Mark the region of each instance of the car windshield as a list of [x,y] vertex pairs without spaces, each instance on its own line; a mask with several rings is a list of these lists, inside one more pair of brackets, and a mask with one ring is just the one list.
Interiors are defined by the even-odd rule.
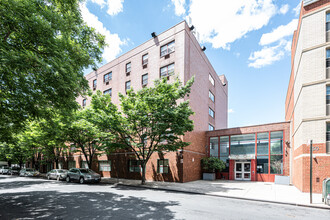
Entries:
[[31,172],[36,170],[29,168],[28,168],[25,170]]
[[64,170],[58,170],[58,173],[66,173],[68,171]]
[[95,172],[93,170],[89,169],[81,169],[80,172],[83,173],[87,173],[94,174]]

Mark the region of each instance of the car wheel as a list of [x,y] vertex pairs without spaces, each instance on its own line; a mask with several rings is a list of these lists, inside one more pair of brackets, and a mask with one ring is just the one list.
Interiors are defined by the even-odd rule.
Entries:
[[69,184],[70,180],[70,177],[68,177],[70,176],[66,177],[66,182],[68,182]]
[[84,178],[82,177],[79,179],[79,183],[82,184],[84,183]]

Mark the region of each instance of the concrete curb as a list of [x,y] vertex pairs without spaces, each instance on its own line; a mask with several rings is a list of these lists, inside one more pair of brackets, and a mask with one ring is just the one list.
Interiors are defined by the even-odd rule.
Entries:
[[159,187],[156,188],[151,186],[143,185],[137,185],[121,183],[108,183],[113,184],[124,186],[132,187],[149,189],[165,191],[176,192],[188,194],[199,195],[205,195],[209,196],[226,198],[233,199],[245,200],[249,201],[260,202],[264,202],[276,204],[287,205],[303,207],[330,210],[330,206],[328,207],[324,207],[311,205],[305,204],[293,203],[276,201],[268,200],[257,199],[240,197],[230,196],[221,195],[217,195],[210,193],[205,193],[190,191],[181,190],[175,189],[171,189]]

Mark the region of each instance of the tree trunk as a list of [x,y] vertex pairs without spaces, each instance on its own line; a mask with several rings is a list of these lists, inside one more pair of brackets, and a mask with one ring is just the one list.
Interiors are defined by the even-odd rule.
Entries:
[[146,165],[144,161],[143,160],[141,165],[142,167],[142,180],[141,184],[144,185],[145,185],[145,165]]
[[55,163],[56,169],[59,169],[58,164],[58,159],[55,159]]

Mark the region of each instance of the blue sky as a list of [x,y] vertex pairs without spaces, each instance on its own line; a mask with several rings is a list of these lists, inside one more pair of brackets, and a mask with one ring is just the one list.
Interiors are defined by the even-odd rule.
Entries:
[[[235,0],[231,1],[217,0],[88,0],[80,6],[82,15],[87,24],[106,36],[106,40],[109,46],[105,48],[103,55],[104,63],[108,62],[151,38],[150,32],[160,33],[180,22],[189,16],[200,35],[200,43],[207,48],[205,52],[218,74],[225,74],[228,80],[229,98],[228,127],[234,127],[284,121],[285,99],[290,73],[290,54],[292,35],[297,26],[300,7],[300,0]],[[86,70],[87,74],[91,70]]]

